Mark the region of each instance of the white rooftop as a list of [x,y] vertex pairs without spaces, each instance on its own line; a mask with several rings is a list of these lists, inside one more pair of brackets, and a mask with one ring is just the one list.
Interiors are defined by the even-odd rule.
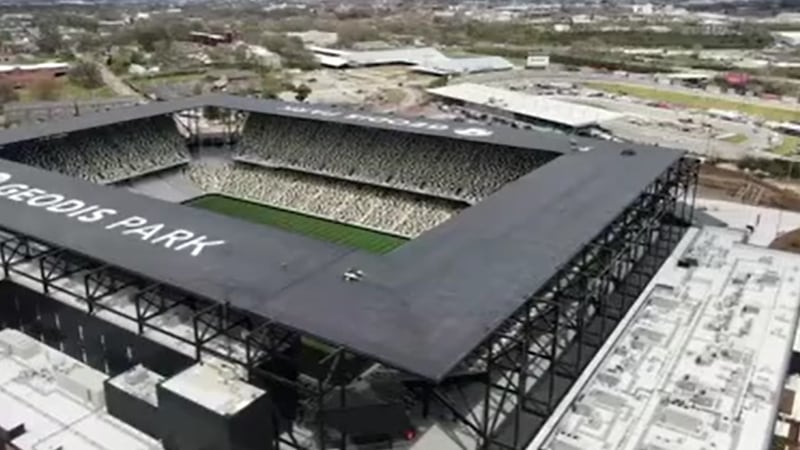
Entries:
[[9,430],[23,423],[25,427],[25,433],[13,440],[13,444],[21,450],[51,450],[61,448],[65,450],[154,450],[162,448],[159,442],[109,415],[105,410],[103,393],[103,382],[108,376],[54,350],[15,330],[5,329],[0,332],[0,426]]
[[800,32],[796,31],[780,31],[772,33],[777,37],[792,44],[800,44]]
[[0,72],[7,72],[17,70],[29,71],[32,70],[60,69],[67,69],[70,67],[68,63],[54,62],[42,62],[44,63],[30,64],[0,64]]
[[438,50],[432,47],[422,47],[418,48],[405,48],[381,50],[359,51],[351,51],[342,55],[354,63],[362,65],[379,64],[394,64],[398,63],[409,64],[424,64],[430,61],[448,59],[445,55]]
[[504,58],[496,56],[481,56],[477,57],[450,58],[433,60],[419,64],[413,69],[420,72],[431,73],[439,75],[454,74],[465,74],[477,72],[507,70],[513,69],[514,65]]
[[400,64],[413,66],[413,70],[440,75],[451,74],[462,74],[486,71],[507,70],[515,67],[507,59],[497,56],[477,56],[454,58],[448,57],[437,49],[432,47],[416,47],[360,51],[333,49],[309,45],[308,49],[314,52],[321,64],[332,67],[340,67],[346,65],[360,66],[373,65]]
[[665,449],[704,450],[708,449],[755,450],[768,448],[796,329],[798,310],[800,306],[800,256],[742,243],[746,232],[727,228],[708,227],[689,231],[677,256],[697,259],[698,265],[693,268],[679,268],[673,258],[664,265],[624,320],[629,321],[622,331],[606,343],[598,356],[530,447],[545,450],[594,449]]
[[711,216],[726,223],[730,227],[742,230],[752,226],[753,231],[748,238],[749,243],[767,248],[772,241],[784,234],[800,227],[800,213],[761,206],[748,205],[721,200],[710,199],[698,197],[696,201],[696,207]]
[[329,67],[335,67],[337,68],[346,66],[349,62],[347,59],[339,56],[335,56],[323,54],[315,53],[314,55],[317,60],[321,65]]
[[198,363],[169,379],[162,384],[163,388],[168,390],[221,415],[233,415],[245,408],[258,398],[265,395],[265,391],[237,379],[235,374],[229,373],[223,368],[213,364]]
[[544,96],[531,95],[518,92],[471,83],[462,83],[427,90],[433,95],[494,108],[524,116],[577,128],[588,126],[620,118],[623,114],[585,105],[576,104]]
[[678,73],[669,73],[664,75],[669,79],[682,80],[695,80],[699,79],[708,80],[714,78],[714,74],[709,72],[682,72]]

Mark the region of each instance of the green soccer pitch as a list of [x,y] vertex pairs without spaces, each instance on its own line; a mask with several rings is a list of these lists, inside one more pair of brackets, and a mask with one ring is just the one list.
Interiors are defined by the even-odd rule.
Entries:
[[273,207],[250,202],[221,195],[209,194],[186,202],[187,205],[200,208],[252,222],[279,228],[318,239],[375,253],[386,253],[404,244],[407,240],[403,238],[333,221],[318,218]]

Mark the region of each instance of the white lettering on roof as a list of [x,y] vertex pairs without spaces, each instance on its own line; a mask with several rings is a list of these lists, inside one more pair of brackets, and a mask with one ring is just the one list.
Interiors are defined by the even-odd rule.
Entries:
[[340,117],[346,121],[393,126],[400,128],[419,129],[442,132],[449,131],[458,136],[473,137],[488,137],[494,134],[492,130],[474,127],[466,130],[461,128],[452,128],[447,123],[437,122],[415,118],[407,118],[359,113],[331,110],[324,109],[316,107],[309,107],[294,105],[285,105],[281,109],[287,112],[309,116],[320,116],[328,118],[335,117]]
[[11,182],[13,175],[0,171],[0,200],[24,205],[74,220],[84,224],[99,224],[106,231],[119,233],[120,238],[135,239],[169,250],[186,253],[194,257],[200,256],[206,248],[224,245],[226,241],[212,238],[186,229],[175,227],[156,221],[151,221],[145,217],[135,215],[119,218],[120,214],[116,209],[90,204],[82,200],[71,198],[64,194],[52,192],[23,183]]

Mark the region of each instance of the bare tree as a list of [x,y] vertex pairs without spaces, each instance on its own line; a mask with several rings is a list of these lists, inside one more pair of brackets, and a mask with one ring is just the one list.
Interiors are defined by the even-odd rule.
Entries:
[[300,102],[305,101],[311,93],[312,89],[304,83],[295,87],[295,99]]
[[68,74],[70,80],[80,86],[89,89],[95,89],[103,86],[104,82],[99,69],[96,64],[86,61],[82,61],[75,64],[70,70]]

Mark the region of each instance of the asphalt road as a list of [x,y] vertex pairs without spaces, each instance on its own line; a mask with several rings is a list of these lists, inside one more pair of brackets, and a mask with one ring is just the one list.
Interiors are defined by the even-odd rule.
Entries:
[[119,96],[134,96],[144,98],[141,94],[134,90],[126,83],[104,65],[102,64],[97,64],[104,82]]

